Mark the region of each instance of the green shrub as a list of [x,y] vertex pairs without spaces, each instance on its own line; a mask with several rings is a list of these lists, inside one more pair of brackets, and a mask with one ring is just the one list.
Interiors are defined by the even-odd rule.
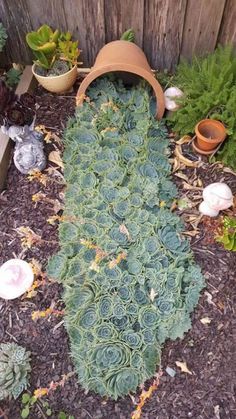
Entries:
[[225,216],[222,221],[222,226],[220,226],[220,230],[221,230],[216,236],[216,241],[223,244],[224,248],[231,251],[236,251],[236,217],[229,217]]
[[177,190],[168,177],[171,171],[168,161],[168,141],[166,128],[150,114],[150,97],[146,87],[137,87],[127,91],[121,83],[115,84],[108,80],[99,80],[88,93],[93,103],[86,103],[77,110],[76,117],[69,124],[65,133],[65,150],[64,154],[65,176],[67,183],[65,216],[74,214],[75,222],[61,222],[59,229],[61,250],[48,261],[48,274],[64,284],[64,299],[66,306],[66,326],[70,338],[72,354],[81,385],[85,388],[116,399],[127,394],[153,375],[160,360],[161,344],[168,338],[175,339],[182,336],[191,327],[190,314],[197,302],[204,282],[199,268],[194,265],[187,240],[181,237],[182,223],[169,209]]
[[181,106],[169,119],[174,131],[182,135],[194,132],[194,127],[201,119],[208,118],[216,119],[223,122],[227,128],[228,138],[225,142],[221,150],[216,156],[227,165],[236,170],[236,71],[236,56],[231,46],[221,47],[220,45],[215,51],[204,58],[194,58],[191,64],[184,62],[180,63],[177,69],[177,73],[172,82],[184,91],[184,97],[179,99]]
[[9,343],[3,344],[3,342],[0,346],[0,400],[7,398],[7,397],[16,399],[28,385],[28,374],[31,370],[30,363],[30,352],[27,352],[26,349],[14,343]]

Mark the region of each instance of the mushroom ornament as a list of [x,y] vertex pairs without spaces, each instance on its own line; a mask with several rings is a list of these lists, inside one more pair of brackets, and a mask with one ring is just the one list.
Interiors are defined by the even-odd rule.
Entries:
[[199,207],[199,211],[204,215],[212,217],[216,217],[219,213],[220,210],[224,210],[228,208],[233,205],[233,195],[231,190],[226,183],[213,183],[204,188],[203,193],[203,201]]
[[0,268],[0,297],[7,300],[11,300],[19,297],[25,293],[33,284],[34,276],[31,266],[27,262],[20,259],[11,259],[4,263]]

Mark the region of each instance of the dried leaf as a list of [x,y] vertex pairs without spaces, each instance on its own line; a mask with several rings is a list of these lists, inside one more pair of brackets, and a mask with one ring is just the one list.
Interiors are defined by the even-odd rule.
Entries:
[[190,167],[197,167],[199,166],[199,162],[194,162],[190,160],[183,156],[182,151],[181,145],[176,145],[176,147],[174,153],[178,160],[179,158],[180,162],[184,163],[185,166]]
[[48,160],[54,163],[58,166],[62,168],[64,168],[64,165],[62,161],[61,156],[59,151],[54,151],[50,152],[50,153],[48,157]]
[[199,230],[195,229],[197,230],[192,230],[181,233],[186,236],[194,237],[199,234]]
[[188,190],[202,190],[202,187],[197,187],[190,184],[186,182],[183,182],[183,189]]
[[181,172],[177,172],[176,174],[175,172],[175,176],[180,178],[184,180],[189,183],[189,179],[188,178],[186,174],[185,176],[185,174]]
[[208,317],[203,317],[205,318],[201,318],[200,321],[202,324],[206,325],[211,323],[211,319]]
[[155,298],[158,294],[158,292],[157,294],[153,288],[151,288],[150,295],[151,302],[152,300],[153,302]]
[[61,202],[57,199],[55,199],[54,202],[53,209],[56,215],[59,211],[60,211],[64,209],[64,206],[62,202]]
[[214,412],[216,419],[220,419],[220,409],[219,405],[215,405],[217,406],[214,406]]
[[210,304],[216,306],[216,305],[212,300],[213,297],[212,296],[208,291],[205,291],[204,294],[206,295],[208,304]]
[[176,140],[176,144],[181,145],[187,143],[188,143],[192,140],[191,136],[187,135],[185,135],[177,141]]
[[119,228],[119,231],[123,234],[125,234],[128,238],[129,241],[130,239],[130,234],[127,228],[124,224],[121,224]]
[[175,363],[177,366],[178,367],[181,369],[181,372],[190,374],[191,376],[192,374],[192,373],[188,368],[186,362],[176,361]]

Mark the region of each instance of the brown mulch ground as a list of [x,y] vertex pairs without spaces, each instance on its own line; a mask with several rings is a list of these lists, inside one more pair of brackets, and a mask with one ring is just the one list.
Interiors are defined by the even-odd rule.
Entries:
[[[233,327],[235,327],[235,294],[236,254],[224,250],[220,245],[206,241],[206,222],[199,224],[200,233],[191,239],[196,261],[200,264],[207,281],[207,288],[203,292],[197,308],[193,315],[193,328],[182,341],[168,342],[163,349],[162,367],[163,372],[158,389],[148,401],[143,409],[142,419],[184,419],[188,418],[201,419],[232,419],[236,417],[234,380],[235,374],[235,341],[233,337]],[[59,381],[63,375],[73,370],[73,366],[70,360],[67,335],[63,327],[62,318],[53,316],[35,322],[30,318],[33,310],[44,310],[54,302],[57,309],[63,308],[61,300],[61,286],[51,283],[40,289],[33,299],[20,299],[7,302],[0,299],[0,342],[15,341],[32,352],[31,390],[40,387],[47,387],[51,381]],[[60,178],[51,178],[46,187],[36,181],[30,182],[11,164],[8,175],[6,189],[0,196],[0,264],[11,258],[19,256],[29,260],[36,258],[45,266],[48,256],[57,250],[57,226],[48,224],[46,220],[54,213],[51,203],[32,203],[31,196],[40,191],[50,198],[59,199],[63,187],[60,183]],[[130,397],[115,402],[104,400],[92,393],[85,394],[73,376],[66,382],[65,386],[51,393],[47,398],[54,413],[52,417],[56,419],[59,411],[64,411],[68,414],[73,414],[76,419],[129,419],[135,407]],[[61,134],[67,119],[74,113],[74,102],[73,93],[63,96],[55,96],[44,93],[39,88],[36,94],[39,107],[37,113],[37,122]],[[197,171],[197,175],[202,181],[204,186],[214,181],[226,180],[236,194],[236,176],[222,171],[218,166],[205,165]],[[19,236],[15,229],[21,226],[28,226],[47,241],[23,253]],[[0,406],[5,412],[9,419],[19,419],[21,407],[20,400],[7,402],[0,402]],[[185,361],[192,374],[181,373],[175,362]],[[30,419],[45,418],[44,413],[36,407],[31,413]],[[176,370],[176,374],[172,379],[165,371],[167,366]],[[199,319],[210,318],[210,323],[204,325]],[[53,150],[53,146],[49,143],[46,147],[47,153]],[[183,193],[181,180],[178,180],[181,195]]]

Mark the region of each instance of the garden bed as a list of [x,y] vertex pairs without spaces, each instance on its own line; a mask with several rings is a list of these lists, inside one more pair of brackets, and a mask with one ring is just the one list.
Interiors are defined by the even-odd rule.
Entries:
[[[193,327],[182,341],[168,342],[164,347],[162,358],[162,367],[163,373],[157,390],[143,409],[143,418],[177,419],[182,418],[235,418],[235,403],[233,387],[233,346],[234,286],[236,263],[234,254],[226,251],[213,241],[209,244],[206,224],[204,220],[198,225],[199,231],[191,240],[196,261],[201,266],[207,281],[207,286],[193,315]],[[0,263],[16,256],[29,260],[35,259],[45,266],[49,255],[54,254],[58,247],[57,232],[57,223],[51,225],[46,221],[56,213],[53,204],[44,200],[37,202],[32,202],[32,196],[40,192],[52,200],[62,200],[63,182],[59,169],[54,163],[49,163],[49,167],[56,168],[44,172],[47,176],[46,186],[35,180],[30,182],[27,176],[20,174],[12,164],[9,169],[6,189],[0,196]],[[37,295],[29,299],[20,299],[10,302],[0,301],[0,341],[14,341],[32,351],[31,390],[41,387],[48,387],[51,381],[60,381],[63,374],[67,374],[73,370],[73,365],[69,357],[68,339],[61,317],[52,316],[34,322],[31,317],[33,311],[46,309],[54,303],[57,310],[63,310],[61,298],[61,286],[55,283],[47,283],[38,289]],[[47,397],[53,412],[52,418],[56,418],[61,410],[78,418],[125,419],[131,417],[136,405],[129,397],[116,402],[103,399],[93,393],[86,394],[77,383],[76,376],[72,376],[66,381],[65,386],[50,393]],[[74,86],[74,92],[61,96],[49,94],[38,87],[35,92],[38,105],[36,125],[43,124],[47,129],[60,137],[68,119],[74,112],[74,96],[78,86]],[[223,171],[219,165],[212,166],[206,163],[202,167],[196,168],[196,177],[204,186],[214,181],[226,181],[236,194],[235,175]],[[21,241],[16,229],[22,226],[29,227],[45,241],[37,244],[27,251],[22,250]],[[16,419],[20,418],[20,401],[0,402],[0,405],[9,419]],[[186,187],[183,180],[174,175],[181,195],[186,193]],[[176,365],[176,361],[186,362],[191,374],[182,372]],[[36,407],[31,414],[32,419],[44,417],[42,412]],[[195,208],[181,211],[186,219],[188,214],[196,216]],[[166,373],[167,366],[175,370],[176,374],[173,378]],[[200,191],[197,186],[189,192],[190,198],[194,200],[194,194]],[[47,154],[54,150],[53,142],[46,145]],[[181,171],[190,179],[193,173],[193,169]],[[187,222],[186,230],[193,228]],[[53,138],[57,148],[61,147]]]

